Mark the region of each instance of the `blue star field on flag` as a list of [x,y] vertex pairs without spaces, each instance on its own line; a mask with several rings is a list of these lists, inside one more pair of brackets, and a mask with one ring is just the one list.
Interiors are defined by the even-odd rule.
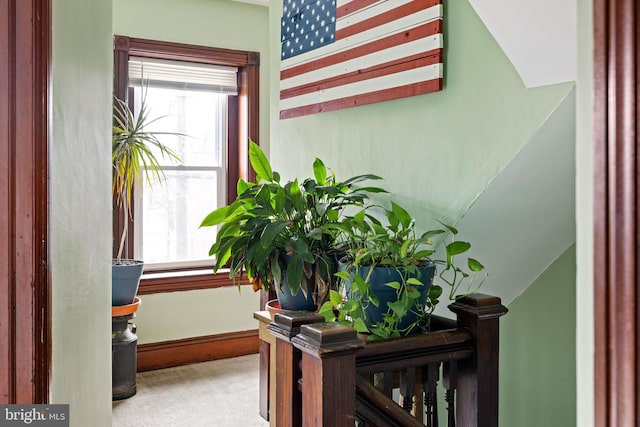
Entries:
[[283,16],[281,20],[281,41],[282,47],[281,59],[289,58],[312,50],[331,43],[335,42],[336,16],[336,0],[283,0]]

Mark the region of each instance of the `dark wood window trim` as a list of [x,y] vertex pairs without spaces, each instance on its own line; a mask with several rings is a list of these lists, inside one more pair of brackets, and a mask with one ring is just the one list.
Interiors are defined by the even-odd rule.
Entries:
[[[232,66],[238,67],[239,96],[230,98],[230,113],[238,116],[238,126],[229,129],[229,142],[230,157],[239,160],[229,165],[230,176],[242,177],[246,179],[254,179],[248,164],[248,144],[249,138],[259,144],[259,63],[260,57],[258,52],[234,50],[142,39],[116,35],[114,39],[114,95],[122,99],[127,99],[128,91],[128,64],[129,56],[133,56]],[[209,288],[232,285],[232,280],[224,273],[213,275],[208,271],[198,273],[189,272],[182,276],[178,276],[174,273],[156,273],[144,276],[141,282],[139,293],[143,295],[151,293],[170,292]],[[114,205],[113,236],[118,236],[124,220],[119,210]],[[127,257],[133,257],[133,224],[130,220],[127,245],[125,252]],[[228,203],[236,198],[236,181],[230,178],[228,186]]]
[[192,272],[162,273],[153,273],[144,275],[140,283],[138,294],[141,295],[160,293],[206,289],[233,286],[238,284],[245,285],[249,283],[245,280],[234,283],[227,272],[221,272],[213,275],[210,270],[203,271],[199,270]]
[[595,427],[612,427],[637,425],[640,414],[640,341],[638,337],[640,326],[640,284],[639,210],[640,174],[639,128],[640,117],[640,5],[637,0],[595,0],[593,13],[594,25],[594,98],[593,102],[594,174],[594,317],[595,338],[594,383]]
[[51,61],[51,0],[9,0],[0,2],[0,97],[0,314],[0,403],[47,403],[49,399],[49,383],[51,360],[51,299],[48,266],[48,161]]

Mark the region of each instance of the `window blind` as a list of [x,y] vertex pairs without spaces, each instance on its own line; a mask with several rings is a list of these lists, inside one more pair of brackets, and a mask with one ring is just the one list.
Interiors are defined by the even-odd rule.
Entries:
[[159,87],[175,89],[208,91],[232,95],[237,95],[237,67],[192,63],[177,61],[131,57],[129,61],[129,84],[134,86],[147,85],[153,87]]

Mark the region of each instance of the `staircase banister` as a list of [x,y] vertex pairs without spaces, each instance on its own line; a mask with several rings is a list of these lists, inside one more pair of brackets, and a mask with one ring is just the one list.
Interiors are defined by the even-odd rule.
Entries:
[[430,363],[464,359],[470,356],[474,351],[471,333],[466,329],[441,331],[390,340],[367,342],[363,350],[357,354],[356,365],[359,373],[368,373],[386,370],[390,368],[399,369],[423,366]]
[[294,347],[291,340],[300,333],[302,325],[323,321],[324,317],[309,311],[294,311],[283,313],[278,313],[274,316],[274,320],[266,327],[276,339],[276,366],[275,419],[277,427],[300,427],[302,420],[302,396],[298,388],[298,381],[300,377],[299,367],[301,359],[300,351]]
[[357,336],[356,329],[337,323],[317,323],[302,326],[298,335],[291,340],[294,346],[302,352],[300,367],[302,374],[301,389],[303,397],[302,404],[302,427],[353,427],[355,422],[355,401],[356,397],[355,382],[356,371],[355,366],[356,353],[365,345]]
[[387,422],[406,427],[423,427],[425,426],[406,411],[385,395],[368,381],[360,375],[356,375],[356,386],[358,406],[364,406],[366,403],[366,409],[367,415],[376,417],[379,422]]
[[426,350],[433,350],[450,348],[470,343],[473,337],[469,331],[465,329],[452,329],[392,339],[375,341],[367,341],[363,350],[358,354],[358,358],[363,358],[373,357],[390,354],[400,356],[409,352],[422,352]]
[[459,425],[471,427],[498,427],[499,365],[499,318],[507,313],[508,309],[501,304],[500,298],[483,294],[471,294],[457,299],[449,308],[456,314],[459,327],[468,329],[473,337],[472,342],[475,350],[471,357],[458,361],[458,376],[457,385],[458,403],[456,407],[456,417]]

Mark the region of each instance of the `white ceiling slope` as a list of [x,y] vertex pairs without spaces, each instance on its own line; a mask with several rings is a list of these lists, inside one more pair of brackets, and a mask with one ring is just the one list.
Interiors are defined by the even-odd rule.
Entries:
[[576,0],[469,0],[474,9],[515,67],[527,88],[576,80],[577,70],[577,7]]
[[[543,125],[503,171],[495,178],[456,225],[460,232],[460,240],[469,241],[472,245],[469,255],[483,263],[490,274],[480,292],[501,297],[503,305],[508,305],[532,283],[561,255],[575,242],[575,88],[566,97]],[[449,316],[448,311],[439,307],[438,314]]]

